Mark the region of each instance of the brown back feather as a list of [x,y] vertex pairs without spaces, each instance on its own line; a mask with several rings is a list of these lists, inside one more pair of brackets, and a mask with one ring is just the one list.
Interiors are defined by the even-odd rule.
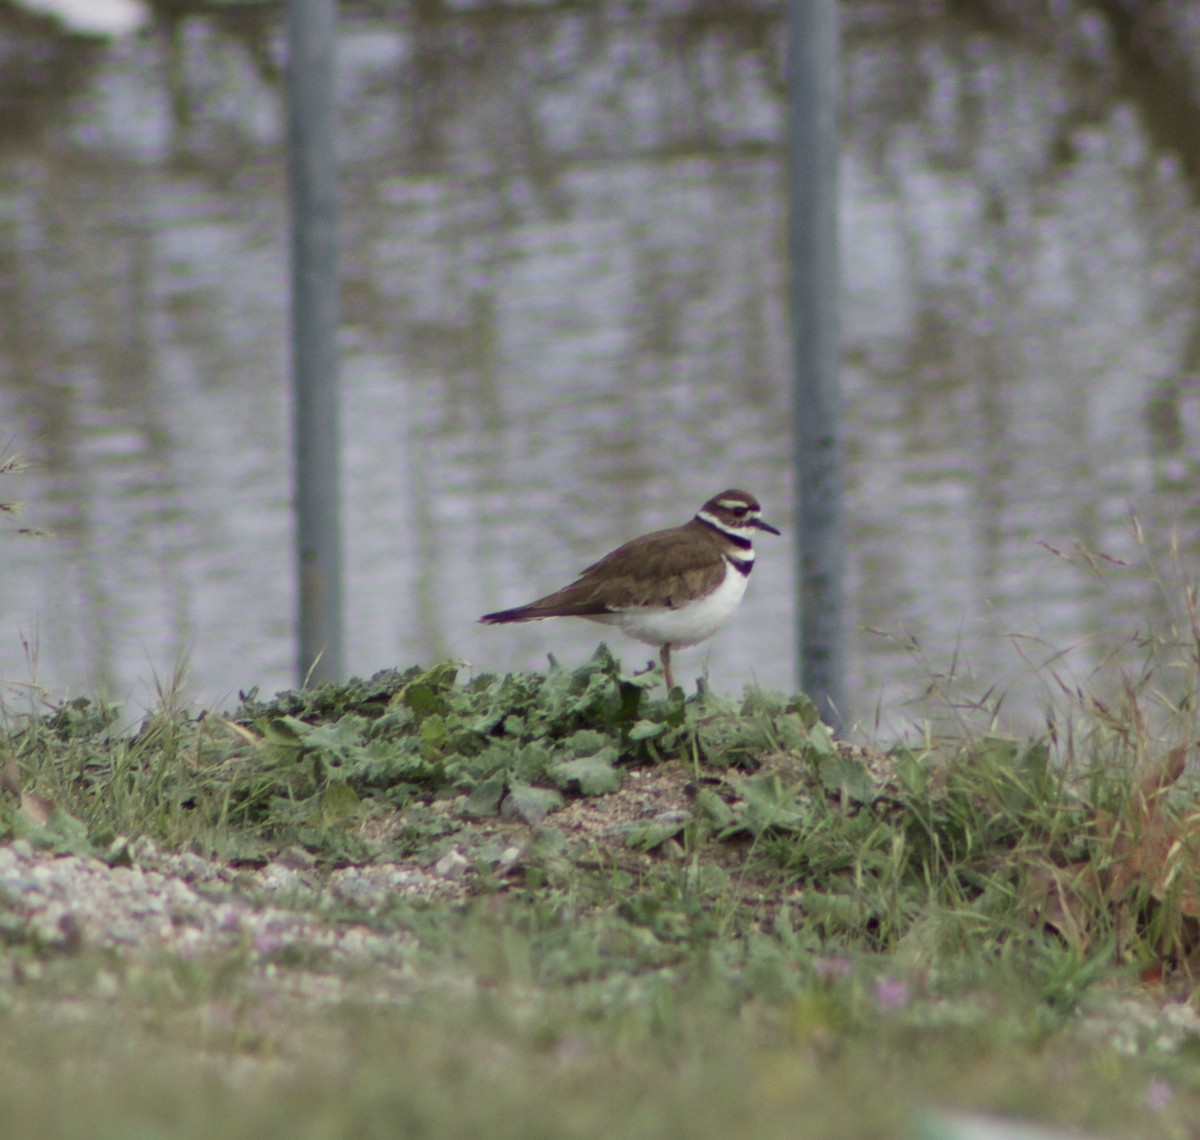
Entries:
[[[609,607],[634,605],[676,608],[698,593],[705,593],[720,583],[726,568],[720,557],[728,545],[709,526],[693,521],[682,527],[655,532],[632,540],[586,568],[573,584],[521,608],[533,616],[585,616],[605,611]],[[667,573],[680,577],[674,588],[663,589]]]

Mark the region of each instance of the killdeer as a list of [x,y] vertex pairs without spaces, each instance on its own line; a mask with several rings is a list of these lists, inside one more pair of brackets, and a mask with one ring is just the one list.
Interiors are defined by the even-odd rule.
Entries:
[[585,569],[576,581],[560,590],[525,605],[484,615],[479,621],[490,625],[572,616],[616,626],[627,635],[659,648],[668,692],[674,687],[671,665],[671,650],[693,646],[714,635],[730,618],[740,602],[754,564],[753,531],[760,530],[779,535],[777,528],[762,520],[759,502],[744,490],[729,489],[708,500],[687,524],[634,538]]

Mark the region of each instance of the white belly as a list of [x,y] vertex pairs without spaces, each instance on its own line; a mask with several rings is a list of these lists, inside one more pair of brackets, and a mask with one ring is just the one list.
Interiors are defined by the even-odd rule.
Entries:
[[725,625],[737,608],[745,592],[748,578],[728,565],[724,578],[718,588],[706,597],[681,608],[632,609],[594,619],[617,627],[627,635],[646,643],[657,646],[668,645],[678,649],[693,646],[709,638]]

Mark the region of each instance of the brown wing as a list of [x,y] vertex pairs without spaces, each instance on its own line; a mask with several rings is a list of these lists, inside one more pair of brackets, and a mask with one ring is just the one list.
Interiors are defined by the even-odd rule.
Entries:
[[726,567],[720,556],[721,548],[715,540],[709,540],[707,528],[682,527],[657,532],[634,539],[585,569],[576,582],[523,608],[531,618],[539,616],[592,616],[630,606],[645,606],[677,608],[696,595],[706,593],[720,583]]
[[480,621],[487,624],[518,622],[565,616],[594,617],[632,606],[676,608],[718,586],[726,570],[720,540],[701,524],[688,524],[682,527],[659,531],[632,540],[586,568],[575,582],[560,590],[525,605],[483,616]]

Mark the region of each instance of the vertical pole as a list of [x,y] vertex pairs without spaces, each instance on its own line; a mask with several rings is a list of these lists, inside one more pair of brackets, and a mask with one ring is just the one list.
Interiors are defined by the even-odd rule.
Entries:
[[798,487],[797,534],[800,574],[799,634],[801,683],[828,724],[838,730],[845,714],[843,584],[844,538],[840,361],[838,191],[839,129],[839,46],[837,0],[787,0],[789,241],[792,282],[791,308],[794,345],[794,429]]
[[298,608],[298,667],[301,682],[342,679],[342,542],[340,518],[340,421],[337,342],[340,311],[338,257],[338,171],[335,140],[335,60],[336,0],[288,0],[286,17],[289,180],[291,207],[292,362],[295,502],[297,518]]

